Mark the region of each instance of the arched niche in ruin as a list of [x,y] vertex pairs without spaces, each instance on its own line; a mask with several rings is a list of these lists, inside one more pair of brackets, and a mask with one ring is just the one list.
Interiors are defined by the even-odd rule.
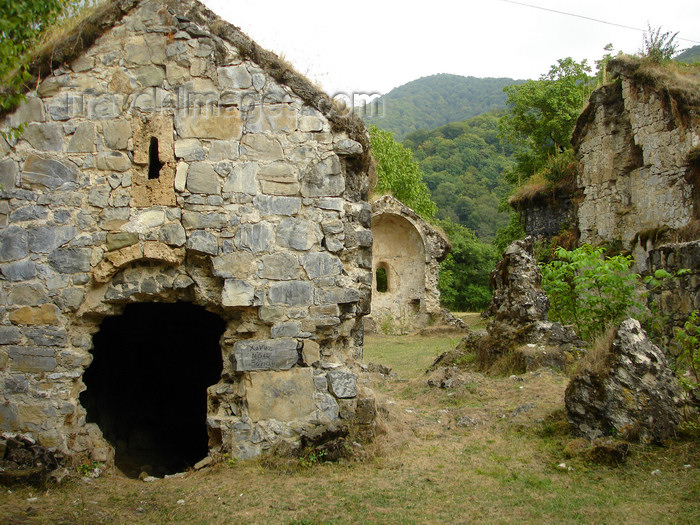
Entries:
[[369,329],[402,333],[425,326],[436,316],[440,314],[438,283],[439,263],[448,254],[449,246],[446,238],[409,208],[391,196],[383,196],[373,203],[372,227],[373,245],[372,269],[373,273],[372,318],[366,325]]

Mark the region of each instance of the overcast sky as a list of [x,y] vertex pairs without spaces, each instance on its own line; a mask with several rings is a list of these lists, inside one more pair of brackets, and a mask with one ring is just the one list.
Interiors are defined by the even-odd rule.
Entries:
[[[556,13],[501,0],[425,1],[421,2],[366,0],[335,2],[331,0],[288,1],[272,0],[203,0],[205,4],[227,21],[239,27],[260,45],[285,57],[302,73],[318,83],[331,95],[339,93],[384,93],[411,80],[436,73],[447,73],[480,77],[540,78],[557,59],[570,56],[577,60],[588,59],[590,64],[603,55],[605,44],[612,43],[615,51],[636,52],[642,47],[643,32]],[[648,25],[679,33],[678,37],[695,41],[678,40],[683,49],[700,43],[700,0],[522,0],[524,4],[562,11],[634,28],[645,29]]]

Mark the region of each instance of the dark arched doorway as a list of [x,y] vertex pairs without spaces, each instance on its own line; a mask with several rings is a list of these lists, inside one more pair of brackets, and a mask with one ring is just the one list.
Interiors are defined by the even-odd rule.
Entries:
[[207,388],[219,381],[222,368],[222,360],[219,340],[225,328],[225,322],[218,316],[190,303],[142,303],[126,305],[123,315],[105,318],[93,339],[93,361],[82,377],[87,389],[80,396],[81,405],[87,410],[87,421],[97,423],[104,436],[115,448],[115,464],[128,476],[137,476],[145,468],[149,474],[159,476],[184,470],[206,456],[208,449],[208,437],[206,428]]

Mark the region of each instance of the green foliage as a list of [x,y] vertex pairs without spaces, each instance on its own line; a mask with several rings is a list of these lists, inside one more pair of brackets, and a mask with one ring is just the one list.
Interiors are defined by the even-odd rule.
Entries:
[[15,108],[24,100],[24,96],[21,92],[22,85],[29,80],[28,64],[31,57],[27,54],[32,46],[36,44],[42,32],[57,19],[64,7],[68,4],[68,0],[0,0],[0,76],[3,88],[0,92],[0,111],[6,111]]
[[549,315],[552,320],[575,324],[580,337],[590,341],[603,332],[608,325],[618,323],[634,309],[639,309],[642,305],[637,301],[635,293],[635,284],[639,276],[629,271],[633,259],[629,256],[603,257],[603,248],[594,248],[589,245],[584,245],[572,251],[560,247],[555,251],[556,259],[549,263],[540,266],[543,278],[543,287],[550,299]]
[[544,166],[539,172],[548,183],[555,184],[567,178],[575,176],[577,167],[577,162],[574,155],[573,149],[569,148],[561,152],[557,152],[553,155],[549,155]]
[[444,307],[454,311],[476,311],[484,309],[488,304],[491,298],[491,290],[489,282],[489,273],[494,267],[498,259],[498,253],[493,246],[478,239],[474,232],[449,220],[440,222],[442,227],[450,239],[452,248],[446,259],[441,263],[441,267],[438,286],[441,294],[441,302]]
[[497,253],[503,253],[510,244],[516,240],[523,239],[526,235],[519,218],[519,214],[511,211],[508,224],[504,227],[498,229],[494,238],[491,243],[497,251]]
[[603,48],[606,52],[601,59],[595,61],[596,69],[596,85],[601,86],[607,82],[607,72],[606,72],[608,63],[612,58],[612,54],[610,53],[613,49],[613,44],[609,43]]
[[534,173],[545,166],[549,157],[562,153],[571,147],[570,140],[577,119],[590,93],[592,83],[589,74],[591,70],[585,59],[579,63],[570,58],[562,59],[537,81],[530,80],[521,85],[513,85],[505,88],[509,112],[500,120],[500,134],[502,139],[508,141],[516,147],[517,167],[507,175],[509,182],[521,184]]
[[420,169],[413,157],[411,151],[395,141],[391,133],[380,129],[373,125],[369,129],[372,153],[377,162],[377,181],[376,194],[390,194],[415,211],[426,220],[432,219],[436,211],[436,205],[431,199],[429,190],[423,181]]
[[438,208],[437,218],[458,223],[472,230],[482,239],[491,239],[498,228],[506,225],[508,221],[508,211],[499,210],[499,203],[508,193],[509,187],[502,176],[503,172],[513,166],[512,149],[500,142],[498,135],[498,121],[503,112],[491,112],[460,122],[455,122],[430,131],[420,130],[408,135],[402,144],[412,149],[424,175],[424,179]]
[[94,476],[99,473],[102,469],[104,464],[98,461],[88,461],[90,462],[80,464],[77,468],[78,473],[83,477],[90,477]]
[[692,395],[700,393],[700,320],[698,316],[698,311],[693,311],[682,328],[677,328],[675,332],[674,342],[677,344],[680,351],[676,360],[679,380],[686,391]]
[[668,32],[661,33],[661,27],[653,28],[648,24],[647,31],[644,32],[643,45],[641,52],[642,57],[647,59],[655,63],[663,63],[671,60],[678,50],[678,44],[674,42],[678,32],[672,34]]
[[504,86],[520,82],[509,78],[478,78],[447,74],[439,74],[418,79],[398,87],[380,97],[375,103],[384,108],[383,114],[363,117],[367,124],[375,124],[382,129],[394,133],[396,140],[401,141],[407,134],[420,129],[430,129],[450,123],[467,119],[489,111],[505,108],[505,98],[503,91]]
[[[17,107],[25,98],[23,86],[30,80],[29,66],[34,54],[34,49],[41,41],[48,29],[64,20],[75,16],[82,9],[96,5],[102,0],[0,0],[0,86],[0,112],[10,111]],[[6,138],[9,136],[18,137],[24,132],[24,122],[17,127],[1,134]]]

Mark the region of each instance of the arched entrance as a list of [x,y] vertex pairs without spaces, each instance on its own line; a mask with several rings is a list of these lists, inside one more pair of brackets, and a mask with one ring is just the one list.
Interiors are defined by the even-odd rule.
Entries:
[[208,454],[208,438],[206,425],[207,405],[207,388],[219,381],[222,369],[220,339],[225,328],[225,320],[201,307],[188,303],[140,303],[127,305],[122,315],[105,318],[93,338],[93,361],[82,377],[87,389],[80,395],[80,401],[87,413],[87,421],[97,423],[106,439],[115,449],[115,465],[128,475],[137,477],[145,466],[149,474],[159,476],[184,470]]

